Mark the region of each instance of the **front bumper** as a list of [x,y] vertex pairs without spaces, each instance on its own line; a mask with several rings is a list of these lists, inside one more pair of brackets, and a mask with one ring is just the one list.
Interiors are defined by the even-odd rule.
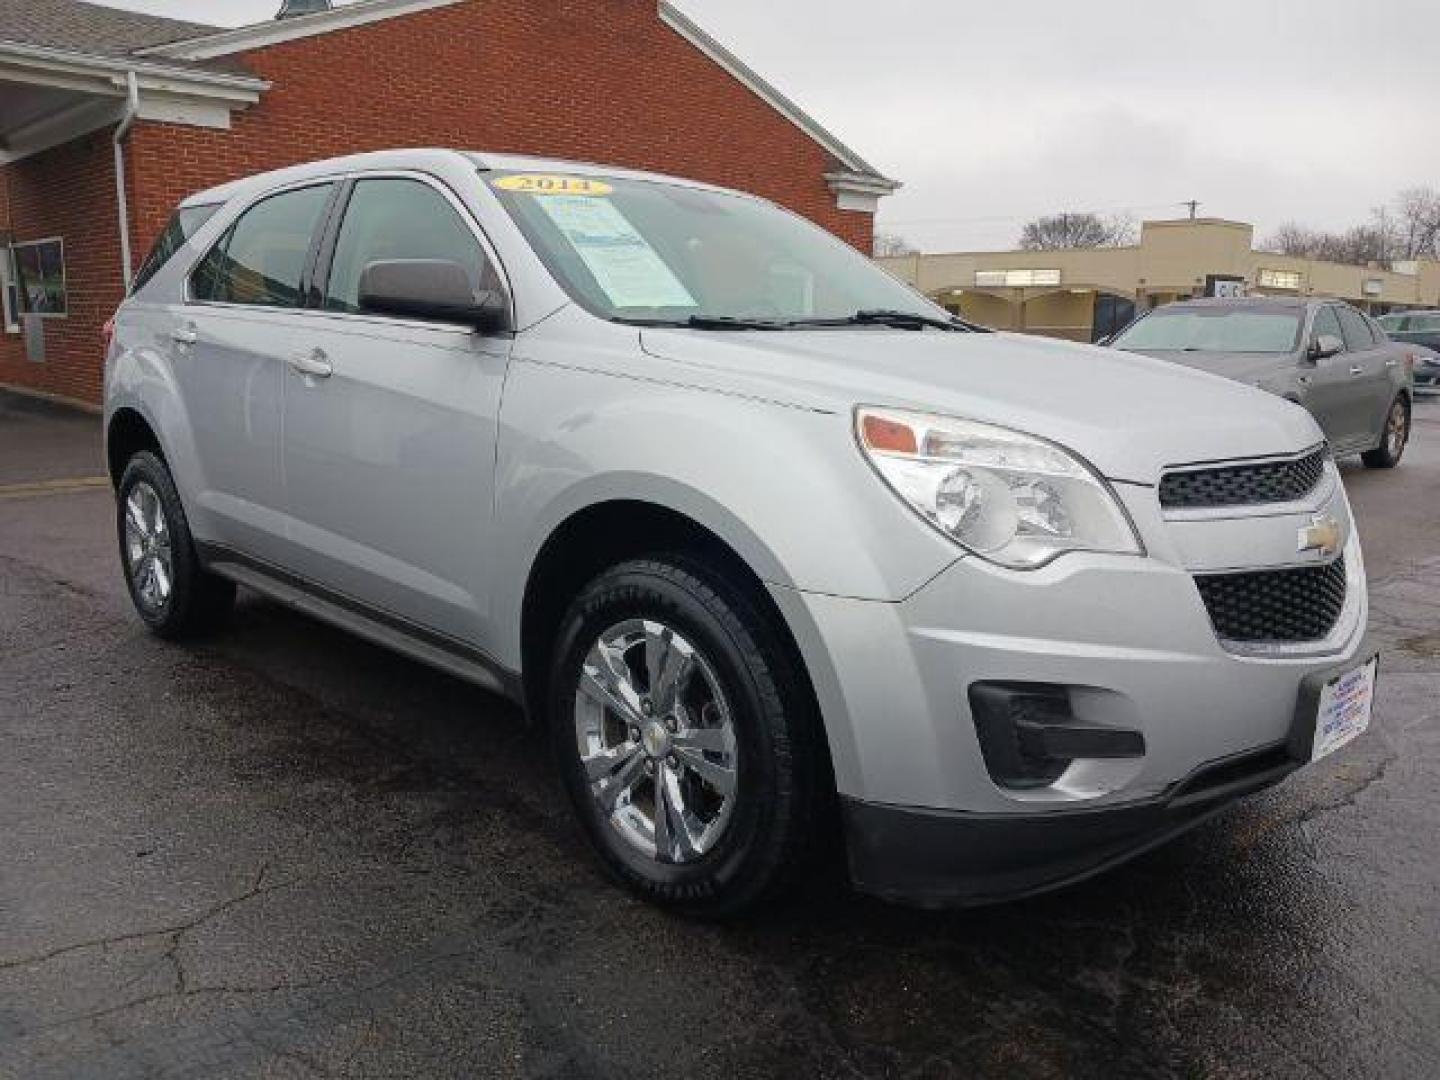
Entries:
[[[1362,650],[1368,613],[1363,558],[1352,534],[1345,550],[1350,600],[1329,638],[1297,649],[1249,655],[1230,650],[1218,639],[1196,588],[1194,573],[1277,564],[1318,510],[1351,520],[1339,482],[1304,507],[1226,521],[1162,521],[1152,488],[1121,492],[1148,546],[1145,557],[1074,554],[1033,572],[1008,571],[971,557],[959,560],[913,595],[895,604],[771,588],[800,646],[823,712],[845,816],[854,880],[863,890],[924,903],[978,903],[1055,887],[1143,851],[1204,819],[1240,796],[1276,782],[1303,763],[1290,749],[1303,690],[1334,671],[1353,667]],[[1076,761],[1055,780],[1026,788],[997,782],[985,758],[970,692],[979,683],[1063,686],[1078,725],[1140,733],[1143,755]]]
[[[863,892],[924,907],[974,906],[1020,898],[1078,882],[1133,858],[1201,824],[1244,797],[1273,786],[1309,762],[1320,693],[1325,683],[1357,666],[1355,661],[1310,673],[1301,683],[1291,728],[1284,742],[1206,763],[1160,796],[1116,805],[1043,813],[984,814],[875,804],[850,798],[842,801],[852,881]],[[1361,655],[1373,655],[1374,649],[1361,649]]]

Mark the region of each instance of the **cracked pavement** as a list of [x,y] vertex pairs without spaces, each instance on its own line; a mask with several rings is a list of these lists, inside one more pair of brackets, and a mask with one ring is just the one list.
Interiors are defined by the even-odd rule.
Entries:
[[[865,900],[821,879],[786,906],[734,927],[688,924],[631,901],[600,878],[567,814],[540,740],[497,698],[249,596],[229,631],[198,649],[152,640],[129,611],[112,551],[111,494],[100,488],[21,493],[0,503],[0,1077],[48,1078],[393,1076],[590,1077],[1437,1076],[1440,1066],[1440,545],[1440,404],[1424,404],[1407,461],[1392,475],[1345,468],[1367,549],[1375,633],[1386,649],[1375,728],[1354,745],[1131,865],[1050,897],[975,912],[921,913]],[[97,474],[96,421],[0,396],[0,488]]]

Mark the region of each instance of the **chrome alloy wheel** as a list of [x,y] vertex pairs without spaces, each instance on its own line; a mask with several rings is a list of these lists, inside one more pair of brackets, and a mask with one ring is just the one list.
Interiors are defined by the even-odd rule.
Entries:
[[616,624],[600,635],[583,662],[575,703],[575,730],[585,781],[603,816],[635,850],[663,864],[689,864],[713,849],[730,821],[736,800],[738,755],[732,714],[712,667],[687,639],[670,627],[656,621],[635,619]]
[[131,488],[125,504],[125,554],[130,577],[142,605],[149,611],[157,611],[164,607],[171,594],[174,578],[171,539],[159,495],[149,483],[140,481]]
[[1399,459],[1408,441],[1408,416],[1404,402],[1397,399],[1392,406],[1387,422],[1386,428],[1387,452],[1392,459]]

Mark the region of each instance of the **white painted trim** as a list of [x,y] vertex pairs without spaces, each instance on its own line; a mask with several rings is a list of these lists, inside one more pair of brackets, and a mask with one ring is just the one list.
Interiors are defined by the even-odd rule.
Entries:
[[877,212],[879,199],[890,194],[901,185],[894,181],[846,171],[835,171],[825,175],[827,184],[836,196],[837,207],[842,210],[873,213]]
[[730,51],[667,0],[659,0],[659,17],[664,23],[753,92],[831,154],[840,163],[853,173],[864,176],[881,190],[876,194],[887,194],[901,186],[898,182],[888,179]]
[[455,4],[465,0],[358,0],[353,3],[324,12],[255,24],[140,50],[137,55],[198,61],[245,52]]
[[[126,73],[133,70],[141,81],[141,86],[167,84],[251,104],[258,100],[258,95],[271,86],[268,82],[250,75],[187,67],[179,67],[159,61],[104,57],[86,53],[4,41],[0,41],[0,79],[8,68],[30,72],[33,78],[21,78],[16,81],[37,82],[47,76],[58,80],[75,79],[94,81],[109,75],[117,96],[123,96]],[[51,85],[65,85],[62,81]]]
[[269,83],[251,76],[178,68],[171,64],[142,61],[132,65],[122,60],[0,41],[0,82],[53,88],[81,95],[80,100],[4,134],[6,142],[0,148],[0,165],[16,161],[119,122],[126,113],[128,82],[132,72],[140,95],[138,118],[216,128],[229,128],[231,112],[256,103]]

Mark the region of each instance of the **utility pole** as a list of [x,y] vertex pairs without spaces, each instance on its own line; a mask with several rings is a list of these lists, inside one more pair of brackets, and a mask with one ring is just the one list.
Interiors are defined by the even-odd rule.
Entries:
[[1198,200],[1188,200],[1181,203],[1189,208],[1189,220],[1196,220],[1199,203]]

